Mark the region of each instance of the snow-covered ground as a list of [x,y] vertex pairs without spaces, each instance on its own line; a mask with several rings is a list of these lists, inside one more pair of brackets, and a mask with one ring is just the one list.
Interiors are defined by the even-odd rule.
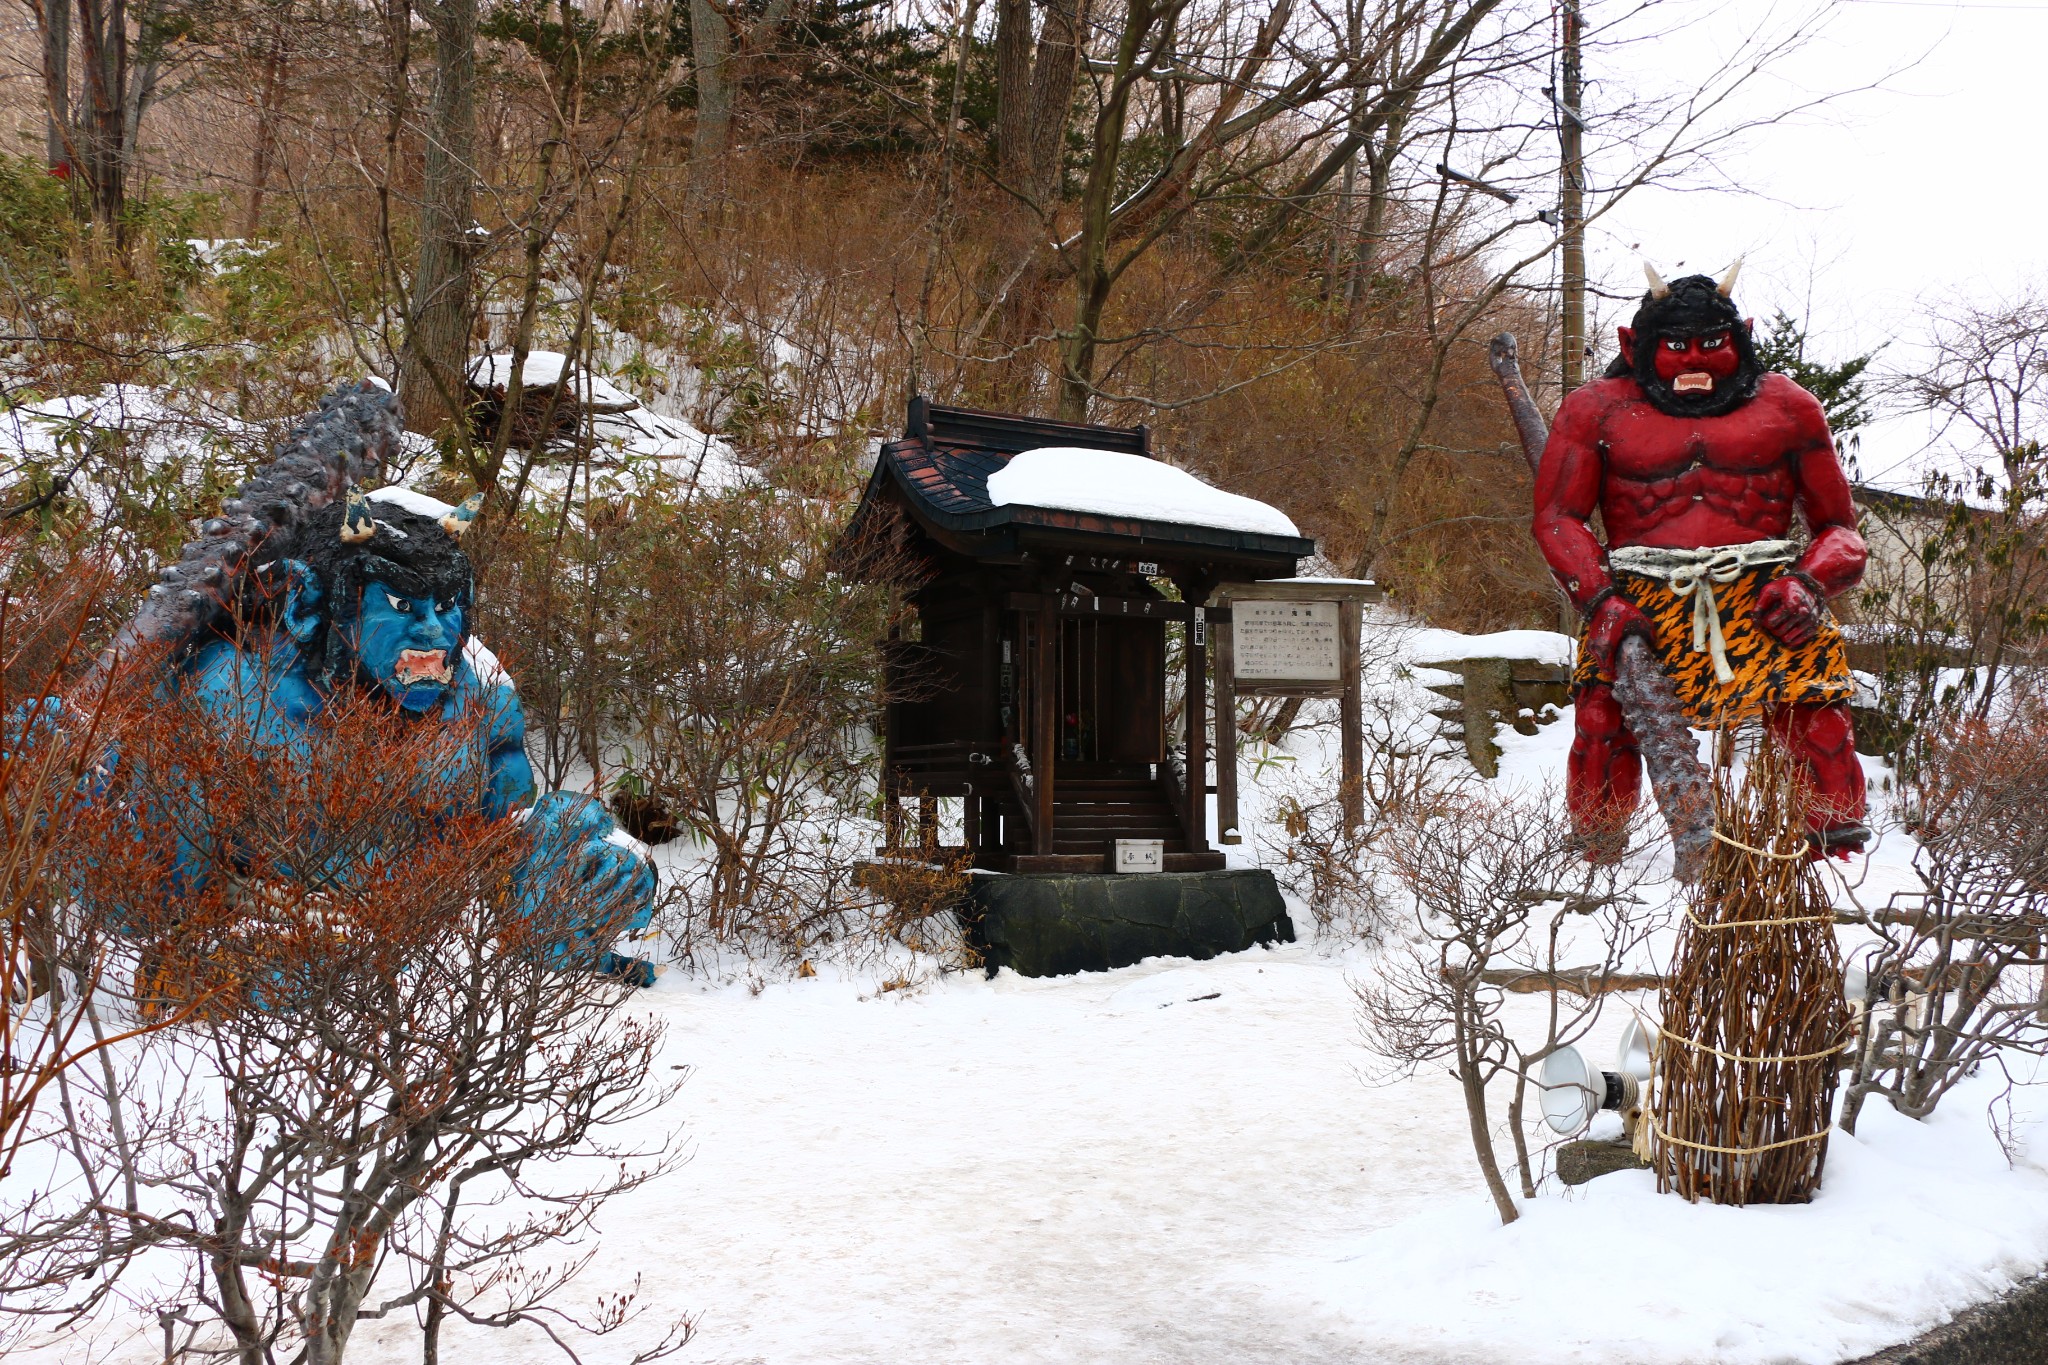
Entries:
[[[1296,946],[1204,963],[1154,962],[1111,974],[1048,981],[956,979],[906,997],[839,979],[708,991],[665,981],[652,1002],[671,1022],[671,1058],[694,1068],[680,1102],[697,1154],[681,1172],[606,1217],[602,1252],[582,1291],[639,1275],[662,1307],[697,1315],[701,1333],[685,1357],[710,1362],[1648,1362],[1835,1361],[1905,1338],[2048,1260],[2048,1172],[2032,1161],[2012,1170],[1983,1121],[1982,1093],[1960,1095],[1928,1126],[1882,1114],[1834,1143],[1827,1186],[1811,1207],[1728,1210],[1657,1195],[1647,1173],[1623,1173],[1533,1201],[1515,1227],[1499,1226],[1472,1162],[1455,1087],[1438,1075],[1379,1089],[1364,1085],[1347,981],[1370,960]],[[458,1359],[546,1360],[546,1350],[471,1338]],[[363,1341],[368,1361],[409,1359],[404,1331]],[[615,1341],[597,1359],[627,1358]]]
[[[1657,1195],[1647,1173],[1612,1174],[1575,1191],[1549,1186],[1503,1229],[1481,1185],[1454,1083],[1441,1073],[1385,1084],[1356,1027],[1352,985],[1378,970],[1373,948],[1326,941],[1051,980],[956,975],[883,991],[884,967],[766,984],[669,973],[642,1000],[670,1026],[662,1066],[690,1069],[673,1109],[647,1122],[650,1140],[680,1126],[693,1154],[685,1166],[603,1212],[597,1260],[563,1299],[572,1307],[638,1283],[648,1315],[619,1335],[579,1347],[585,1361],[624,1361],[682,1313],[699,1325],[683,1361],[839,1365],[861,1362],[1332,1362],[1587,1363],[1841,1362],[1914,1335],[2048,1263],[2048,1104],[2023,1089],[2014,1103],[2011,1162],[1988,1124],[1989,1080],[1952,1095],[1931,1123],[1911,1123],[1874,1104],[1856,1137],[1836,1135],[1821,1195],[1809,1206],[1728,1210]],[[1529,737],[1503,732],[1503,783],[1558,779],[1570,718]],[[517,1362],[561,1359],[539,1336],[453,1331],[443,1359]],[[93,1358],[135,1364],[161,1359],[153,1317],[103,1322]],[[380,1365],[417,1358],[409,1322],[361,1326],[350,1359]],[[1862,877],[1866,901],[1911,875],[1896,835]],[[1599,1062],[1610,1055],[1637,996],[1617,998],[1587,1050]],[[1299,783],[1328,758],[1313,734],[1274,772]],[[1510,997],[1509,1016],[1535,1034],[1539,997]],[[1410,656],[1443,657],[1435,632],[1410,643]],[[26,1358],[83,1359],[77,1341]]]

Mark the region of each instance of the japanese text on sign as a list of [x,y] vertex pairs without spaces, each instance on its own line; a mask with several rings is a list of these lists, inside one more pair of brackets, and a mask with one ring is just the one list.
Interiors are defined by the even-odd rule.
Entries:
[[1234,673],[1237,680],[1255,682],[1334,682],[1340,678],[1339,611],[1336,602],[1238,600],[1232,604],[1234,627]]

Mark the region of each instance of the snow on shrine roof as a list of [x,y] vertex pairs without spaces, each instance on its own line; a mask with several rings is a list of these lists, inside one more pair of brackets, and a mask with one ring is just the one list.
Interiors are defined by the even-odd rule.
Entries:
[[1285,515],[1265,504],[1218,490],[1185,471],[1151,458],[1148,429],[1091,425],[932,405],[922,398],[912,399],[906,435],[883,444],[873,478],[844,537],[855,544],[878,511],[881,494],[893,485],[915,519],[971,554],[1014,552],[1018,531],[1098,538],[1111,554],[1178,545],[1241,563],[1264,560],[1264,573],[1287,572],[1316,548]]
[[1020,452],[985,480],[991,506],[1022,505],[1285,537],[1300,536],[1295,524],[1280,511],[1260,501],[1218,489],[1186,471],[1146,456],[1082,447],[1046,447]]

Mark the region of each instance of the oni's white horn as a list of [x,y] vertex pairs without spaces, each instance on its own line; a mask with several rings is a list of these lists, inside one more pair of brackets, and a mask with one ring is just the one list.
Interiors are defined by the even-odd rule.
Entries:
[[439,525],[453,538],[460,539],[478,515],[484,503],[484,494],[480,491],[471,494],[439,519]]
[[1661,300],[1669,297],[1671,293],[1670,287],[1646,259],[1642,264],[1649,283],[1651,296],[1655,299]]
[[1745,258],[1739,255],[1727,269],[1717,284],[1717,291],[1723,298],[1730,298]]

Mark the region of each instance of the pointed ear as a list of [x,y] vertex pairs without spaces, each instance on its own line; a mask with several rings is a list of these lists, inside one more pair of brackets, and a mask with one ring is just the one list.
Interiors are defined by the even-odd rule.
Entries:
[[1625,365],[1633,369],[1635,362],[1634,354],[1635,336],[1632,328],[1624,326],[1617,329],[1617,333],[1621,356]]
[[324,592],[317,578],[303,561],[287,560],[282,564],[287,580],[282,623],[288,634],[301,645],[308,642],[319,626],[321,618],[319,607],[324,598]]
[[1753,340],[1754,331],[1754,322],[1753,318],[1745,318],[1742,325]]

